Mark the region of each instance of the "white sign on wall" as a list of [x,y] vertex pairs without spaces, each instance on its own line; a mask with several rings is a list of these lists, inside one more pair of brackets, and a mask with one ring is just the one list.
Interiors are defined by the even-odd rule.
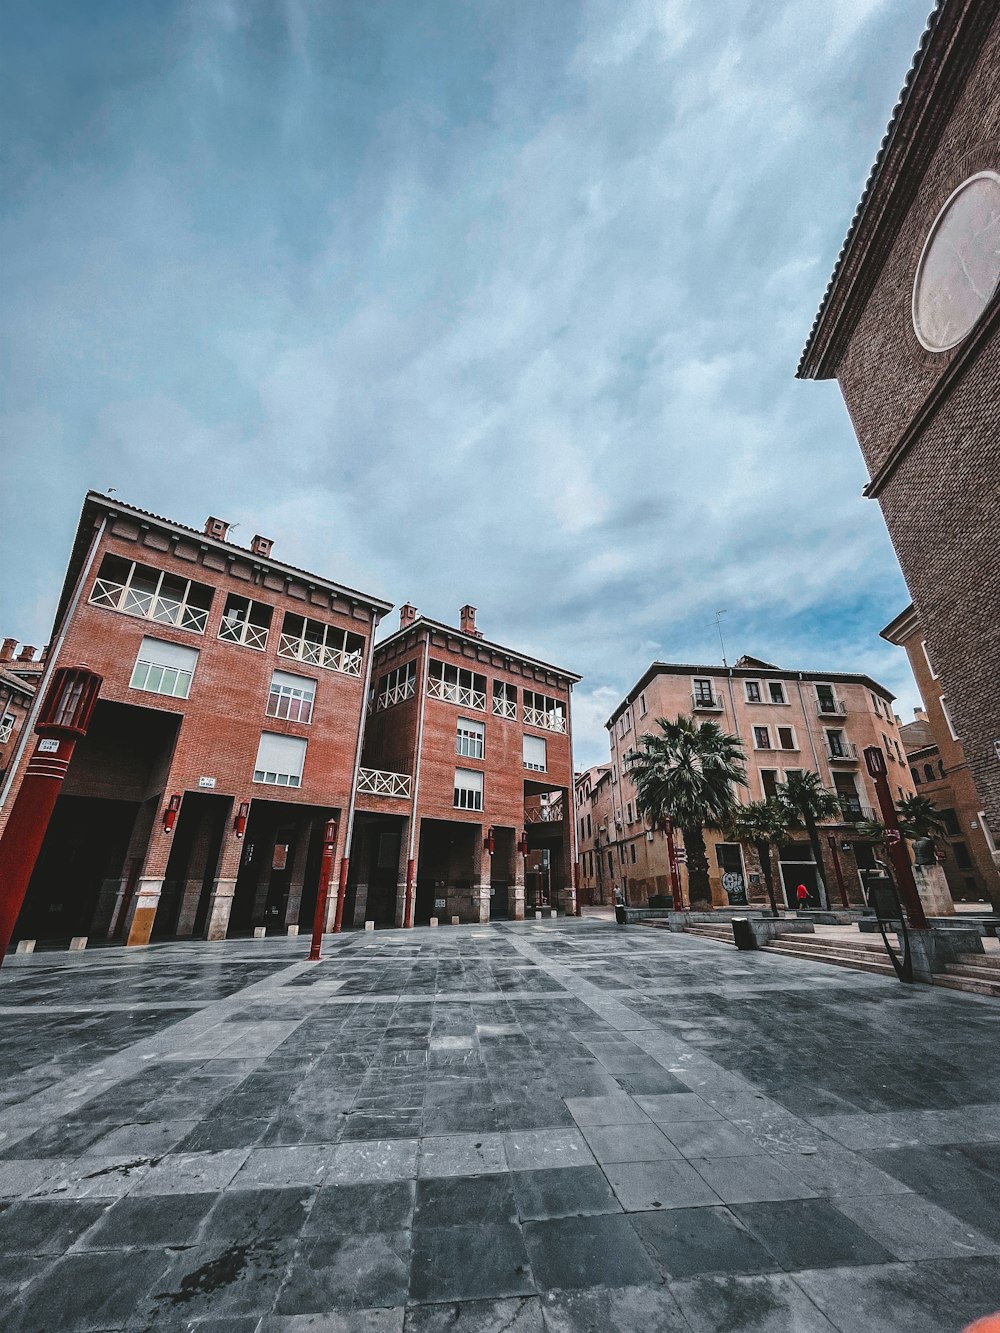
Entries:
[[216,777],[202,776],[199,779],[198,784],[199,788],[215,788],[216,784]]

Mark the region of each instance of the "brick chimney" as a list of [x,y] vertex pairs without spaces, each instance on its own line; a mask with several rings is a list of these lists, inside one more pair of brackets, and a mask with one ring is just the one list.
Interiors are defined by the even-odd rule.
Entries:
[[34,661],[35,654],[36,650],[35,646],[31,646],[25,645],[21,650],[16,659],[17,662],[30,662]]
[[16,638],[5,638],[0,649],[0,662],[8,662],[13,660],[14,650],[16,649],[18,641]]
[[400,629],[404,629],[416,620],[418,612],[415,606],[407,602],[400,607]]
[[925,722],[928,720],[927,713],[923,707],[914,707],[914,714],[915,720]]
[[273,540],[258,534],[253,537],[251,544],[251,549],[254,554],[265,559],[269,558],[273,544]]
[[472,637],[479,638],[483,637],[482,633],[476,629],[476,614],[477,608],[469,604],[467,604],[460,609],[460,626],[461,632]]
[[212,538],[222,541],[226,541],[228,537],[229,523],[219,518],[210,515],[206,521],[204,530],[206,535]]

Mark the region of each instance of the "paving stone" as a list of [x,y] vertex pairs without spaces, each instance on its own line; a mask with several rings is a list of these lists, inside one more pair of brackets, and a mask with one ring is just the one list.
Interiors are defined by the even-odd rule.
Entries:
[[311,1241],[297,1253],[288,1278],[277,1300],[275,1314],[322,1314],[332,1310],[368,1309],[382,1306],[397,1307],[405,1303],[409,1282],[410,1232],[371,1232],[361,1236],[331,1236]]
[[250,1150],[237,1173],[231,1178],[230,1187],[234,1190],[255,1189],[260,1186],[281,1187],[295,1185],[319,1186],[324,1181],[333,1160],[334,1149],[327,1145],[299,1145],[295,1146],[260,1147]]
[[[518,1220],[518,1207],[515,1199],[514,1178],[509,1173],[423,1178],[417,1182],[413,1225],[419,1227],[444,1227],[470,1225],[478,1223],[512,1223]],[[519,1178],[526,1173],[518,1173]]]
[[604,1174],[597,1166],[513,1172],[512,1178],[518,1216],[523,1221],[621,1212],[621,1207]]
[[964,1287],[943,1291],[928,1265],[899,1263],[866,1267],[832,1268],[797,1273],[794,1280],[799,1288],[840,1333],[945,1333],[957,1333],[976,1317],[993,1311],[995,1302],[985,1306],[981,1295]]
[[0,1253],[11,1255],[63,1254],[104,1215],[108,1207],[107,1201],[29,1201],[14,1204],[0,1212]]
[[331,1163],[326,1176],[326,1184],[350,1184],[374,1181],[389,1181],[415,1178],[417,1171],[418,1139],[409,1139],[341,1144],[333,1150]]
[[546,1292],[541,1301],[547,1333],[604,1333],[611,1330],[617,1333],[689,1333],[689,1327],[672,1295],[665,1287],[631,1286],[614,1288],[591,1288],[582,1290]]
[[511,1170],[520,1170],[583,1166],[592,1164],[594,1157],[586,1137],[579,1130],[554,1128],[550,1130],[528,1130],[511,1132],[504,1135],[504,1145],[507,1162]]
[[778,1261],[747,1229],[733,1212],[723,1207],[685,1208],[631,1214],[630,1221],[650,1256],[668,1280],[688,1278],[705,1273],[756,1273],[774,1271],[780,1267]]
[[669,1140],[658,1126],[646,1124],[619,1126],[586,1126],[582,1131],[591,1150],[599,1163],[638,1162],[652,1160],[678,1159],[682,1155],[677,1147]]
[[703,1098],[692,1092],[682,1092],[656,1096],[640,1095],[636,1096],[635,1101],[652,1121],[661,1124],[668,1124],[674,1122],[717,1120],[721,1118],[719,1112]]
[[513,1224],[478,1224],[443,1228],[414,1228],[409,1300],[418,1303],[429,1302],[466,1301],[535,1294],[522,1231]]
[[711,1159],[697,1159],[692,1163],[699,1174],[724,1202],[729,1204],[800,1199],[814,1197],[817,1192],[808,1186],[778,1159],[762,1155],[751,1157],[740,1156]]
[[[741,1333],[845,1333],[843,1326],[831,1322],[796,1283],[786,1275],[748,1275],[704,1276],[674,1283],[670,1291],[680,1307],[692,1333],[717,1333],[723,1329]],[[905,1324],[893,1325],[894,1333],[910,1332],[912,1326]]]
[[410,1307],[406,1314],[405,1333],[545,1333],[541,1302],[536,1296],[484,1301],[472,1301]]
[[471,1134],[426,1138],[421,1141],[419,1171],[420,1177],[431,1176],[472,1175],[486,1173],[507,1171],[507,1163],[503,1136]]
[[146,1194],[159,1195],[205,1191],[213,1192],[224,1188],[232,1181],[247,1159],[247,1149],[214,1152],[169,1154],[151,1165],[130,1192],[136,1195]]
[[525,1223],[523,1230],[535,1279],[540,1289],[596,1287],[608,1288],[639,1285],[657,1281],[657,1272],[627,1218],[621,1215],[587,1216]]
[[702,1205],[717,1205],[720,1201],[719,1196],[692,1165],[682,1160],[651,1160],[635,1163],[606,1164],[604,1169],[611,1186],[624,1209],[629,1212],[646,1211],[662,1208],[684,1208]]
[[783,1268],[790,1271],[876,1262],[891,1262],[893,1257],[864,1230],[849,1219],[828,1199],[807,1199],[781,1202],[763,1202],[733,1205],[732,1212],[755,1237],[773,1254]]
[[19,1299],[4,1316],[4,1333],[74,1333],[78,1331],[122,1328],[171,1265],[173,1256],[165,1250],[144,1250],[69,1254],[45,1270],[22,1293]]
[[326,1186],[319,1190],[303,1228],[305,1235],[359,1235],[374,1232],[392,1232],[409,1230],[413,1218],[415,1189],[413,1180]]
[[195,1237],[218,1195],[203,1193],[140,1197],[125,1196],[104,1210],[97,1224],[83,1236],[79,1244],[81,1249],[121,1250],[132,1247],[155,1248],[190,1243]]
[[603,1096],[566,1098],[566,1107],[577,1123],[582,1126],[597,1125],[623,1125],[649,1122],[649,1118],[634,1099],[625,1094]]
[[753,1140],[725,1121],[698,1121],[661,1122],[659,1126],[665,1136],[685,1158],[718,1158],[738,1156],[760,1156],[760,1150]]
[[836,1207],[883,1246],[895,1258],[902,1260],[1000,1255],[1000,1243],[984,1236],[967,1223],[915,1193],[883,1196],[843,1197],[836,1199]]

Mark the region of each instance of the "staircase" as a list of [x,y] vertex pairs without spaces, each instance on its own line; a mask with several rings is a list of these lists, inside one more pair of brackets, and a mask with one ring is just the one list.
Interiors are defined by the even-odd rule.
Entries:
[[728,921],[716,923],[704,922],[692,923],[686,926],[684,933],[727,943],[735,947],[732,924]]
[[773,940],[765,946],[769,951],[804,960],[825,963],[881,975],[894,976],[895,972],[880,939],[876,942],[850,937],[833,939],[827,936],[789,935]]
[[979,954],[960,954],[961,961],[947,964],[945,972],[934,976],[934,985],[1000,998],[1000,954],[993,953]]

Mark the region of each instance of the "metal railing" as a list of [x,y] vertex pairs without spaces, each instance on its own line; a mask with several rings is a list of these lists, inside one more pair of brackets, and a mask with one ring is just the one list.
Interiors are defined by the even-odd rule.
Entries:
[[845,823],[853,824],[858,823],[870,823],[881,822],[879,813],[857,800],[841,798],[840,803],[841,814]]
[[817,699],[817,714],[822,717],[825,716],[845,716],[848,710],[846,705],[838,696],[831,699]]
[[357,792],[378,796],[403,799],[409,799],[411,794],[412,778],[407,774],[364,768],[359,768]]
[[260,650],[265,650],[268,636],[268,629],[234,618],[223,617],[220,627],[218,636],[221,640]]
[[484,692],[480,692],[432,677],[428,682],[427,692],[430,697],[480,711],[486,711],[486,696]]
[[362,651],[335,650],[310,640],[302,640],[283,633],[279,638],[278,656],[292,658],[302,662],[353,676],[361,677],[362,672]]
[[724,707],[721,699],[717,694],[706,695],[695,692],[692,696],[692,705],[695,710],[710,711],[721,711]]
[[386,688],[376,699],[375,708],[381,710],[415,696],[416,684],[415,677],[411,677],[402,684]]
[[563,818],[563,798],[560,796],[546,803],[538,801],[527,802],[524,808],[525,822],[528,824],[560,822]]
[[566,733],[566,723],[564,715],[556,711],[548,711],[526,707],[522,710],[524,724],[551,731],[561,733]]
[[826,753],[829,762],[857,762],[857,749],[853,743],[845,741],[836,746],[827,745]]
[[497,696],[493,697],[492,710],[494,714],[508,719],[516,721],[517,717],[517,708],[516,701]]
[[141,591],[129,585],[97,578],[90,599],[91,604],[112,609],[134,617],[147,619],[160,624],[167,624],[197,633],[204,633],[209,610],[190,606],[181,600]]

